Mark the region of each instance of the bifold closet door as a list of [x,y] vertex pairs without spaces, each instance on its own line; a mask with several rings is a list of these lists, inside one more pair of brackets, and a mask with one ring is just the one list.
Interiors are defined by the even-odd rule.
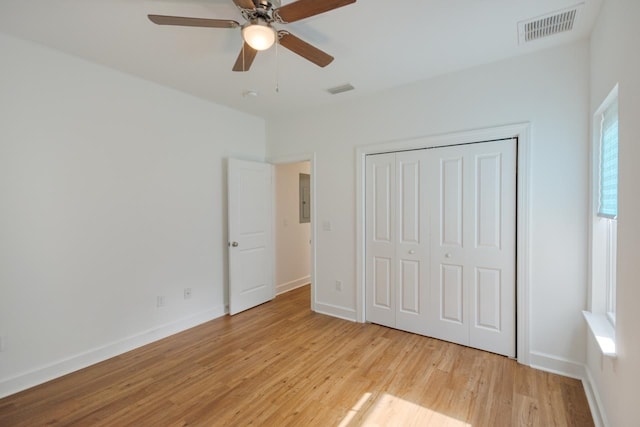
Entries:
[[428,164],[427,193],[433,202],[430,206],[431,226],[430,306],[430,336],[509,356],[515,357],[515,324],[516,164],[516,140],[500,141],[432,149]]
[[428,240],[427,199],[423,197],[426,156],[425,150],[375,155],[367,157],[366,178],[366,306],[367,320],[379,324],[421,334],[427,334],[428,282],[429,245]]
[[515,357],[515,327],[516,139],[508,140],[367,156],[366,164],[365,189],[366,240],[365,251],[365,308],[367,321]]

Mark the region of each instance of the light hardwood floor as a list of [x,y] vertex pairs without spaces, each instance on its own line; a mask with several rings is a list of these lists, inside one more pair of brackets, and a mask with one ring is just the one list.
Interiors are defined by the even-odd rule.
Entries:
[[232,317],[227,316],[7,398],[0,400],[0,426],[76,425],[89,426],[181,426],[185,425],[348,426],[370,425],[383,426],[589,426],[594,425],[580,381],[531,369],[501,356],[375,325],[353,323],[314,313],[309,310],[309,290],[307,286],[277,297],[274,301]]

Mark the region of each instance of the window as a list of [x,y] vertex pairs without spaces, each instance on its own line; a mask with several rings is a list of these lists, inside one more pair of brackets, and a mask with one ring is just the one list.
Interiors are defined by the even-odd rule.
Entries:
[[599,203],[598,216],[613,219],[617,218],[617,200],[618,178],[618,111],[617,100],[610,104],[601,115],[600,150],[600,162]]
[[617,85],[596,113],[594,117],[594,134],[596,138],[593,152],[593,165],[596,170],[593,176],[593,192],[596,202],[592,234],[591,266],[592,270],[592,311],[606,314],[610,322],[615,326],[616,300],[616,258],[617,236],[618,180],[618,104]]

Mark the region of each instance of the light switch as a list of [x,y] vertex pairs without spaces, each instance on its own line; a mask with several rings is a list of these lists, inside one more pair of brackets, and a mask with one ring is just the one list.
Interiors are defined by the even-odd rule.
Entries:
[[331,221],[327,220],[323,221],[323,230],[326,231],[332,231],[332,225]]

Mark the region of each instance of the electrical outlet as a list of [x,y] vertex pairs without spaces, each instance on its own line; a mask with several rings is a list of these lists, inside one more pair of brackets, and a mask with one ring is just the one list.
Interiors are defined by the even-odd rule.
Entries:
[[192,289],[190,288],[185,288],[184,291],[184,299],[190,299],[192,295]]
[[335,286],[336,291],[341,292],[342,292],[342,281],[336,279]]
[[158,308],[166,306],[165,305],[165,297],[163,296],[157,296],[157,306]]

